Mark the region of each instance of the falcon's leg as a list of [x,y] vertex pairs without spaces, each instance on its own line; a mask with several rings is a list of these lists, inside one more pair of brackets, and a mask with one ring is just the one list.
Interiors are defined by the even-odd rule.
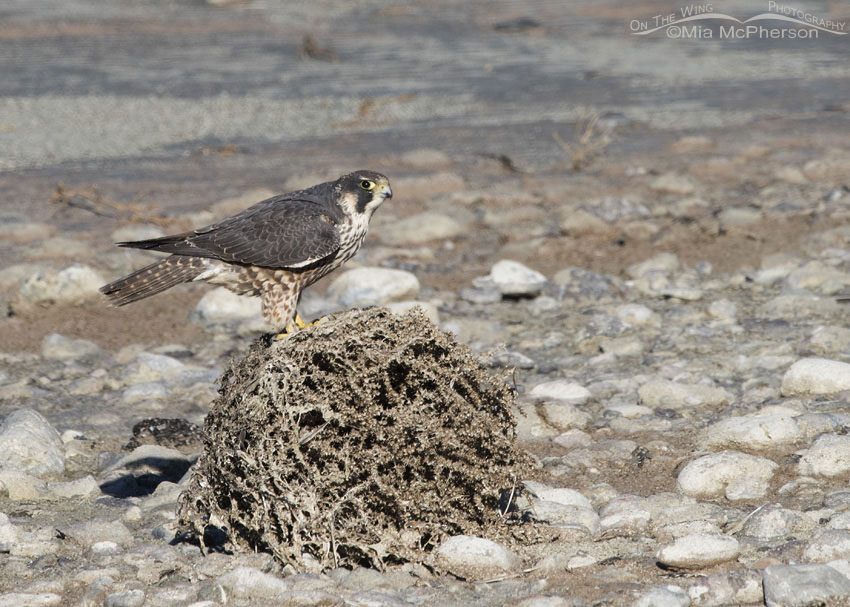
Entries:
[[265,283],[262,295],[262,308],[264,319],[278,331],[277,338],[283,337],[293,332],[298,328],[295,322],[295,311],[298,295],[290,285],[279,283]]

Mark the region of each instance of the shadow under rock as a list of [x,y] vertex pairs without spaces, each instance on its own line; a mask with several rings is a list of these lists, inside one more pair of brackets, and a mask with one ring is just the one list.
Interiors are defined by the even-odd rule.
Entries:
[[121,498],[146,496],[152,494],[158,485],[165,481],[177,483],[185,474],[193,462],[178,458],[169,458],[149,457],[134,461],[131,467],[145,472],[135,475],[131,469],[127,469],[127,473],[103,482],[100,486],[101,491],[106,495]]

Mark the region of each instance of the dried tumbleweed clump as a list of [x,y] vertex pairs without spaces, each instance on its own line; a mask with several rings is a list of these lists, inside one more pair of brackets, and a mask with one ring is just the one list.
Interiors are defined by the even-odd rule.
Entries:
[[381,568],[388,563],[429,560],[429,552],[445,538],[455,534],[503,535],[505,525],[498,504],[528,469],[530,459],[514,445],[515,426],[510,409],[513,393],[503,381],[488,374],[471,351],[434,326],[418,310],[399,318],[382,309],[349,312],[276,342],[257,340],[244,358],[233,361],[223,376],[220,394],[206,420],[204,450],[188,489],[180,498],[179,519],[200,534],[210,524],[223,527],[236,547],[269,550],[282,562],[302,565],[315,560],[323,567],[366,565]]

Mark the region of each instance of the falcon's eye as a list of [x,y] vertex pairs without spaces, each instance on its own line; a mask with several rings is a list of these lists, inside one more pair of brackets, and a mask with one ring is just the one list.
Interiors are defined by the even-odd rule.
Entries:
[[360,187],[368,191],[374,189],[375,185],[375,183],[369,180],[364,180],[360,182]]

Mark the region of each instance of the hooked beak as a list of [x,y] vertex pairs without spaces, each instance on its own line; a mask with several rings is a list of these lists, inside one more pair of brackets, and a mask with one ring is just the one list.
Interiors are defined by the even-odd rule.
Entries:
[[380,184],[378,191],[384,198],[392,198],[392,190],[389,184]]

